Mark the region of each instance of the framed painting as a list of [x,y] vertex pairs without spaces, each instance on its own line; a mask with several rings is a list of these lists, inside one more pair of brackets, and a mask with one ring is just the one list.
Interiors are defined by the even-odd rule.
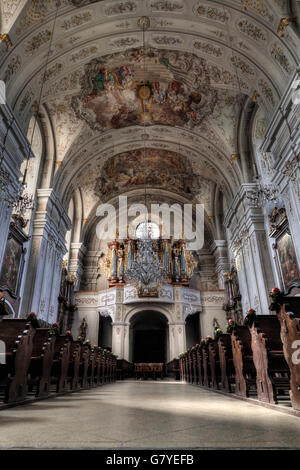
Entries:
[[30,238],[24,233],[23,229],[25,225],[23,219],[13,215],[10,225],[10,230],[7,241],[5,254],[0,277],[0,290],[4,293],[6,298],[13,306],[17,311],[19,299],[19,293],[21,285],[25,259],[26,249],[24,245]]
[[289,292],[292,287],[300,285],[300,274],[293,242],[292,237],[288,228],[286,228],[278,237],[274,246],[276,253],[276,257],[283,289],[285,293]]
[[19,286],[23,268],[23,261],[24,255],[23,244],[18,241],[11,233],[7,243],[6,250],[1,273],[0,282],[1,289],[6,290],[10,293],[11,296],[16,297],[18,296]]

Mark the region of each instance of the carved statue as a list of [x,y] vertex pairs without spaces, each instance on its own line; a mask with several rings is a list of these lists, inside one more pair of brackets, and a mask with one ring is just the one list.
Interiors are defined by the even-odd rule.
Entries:
[[243,323],[243,320],[241,298],[237,273],[235,266],[233,265],[230,272],[225,274],[226,278],[225,279],[225,288],[226,302],[223,306],[223,308],[226,312],[228,318],[232,317],[238,325]]
[[80,326],[79,331],[79,335],[84,339],[86,339],[87,330],[88,326],[88,324],[85,318],[83,318],[81,323]]

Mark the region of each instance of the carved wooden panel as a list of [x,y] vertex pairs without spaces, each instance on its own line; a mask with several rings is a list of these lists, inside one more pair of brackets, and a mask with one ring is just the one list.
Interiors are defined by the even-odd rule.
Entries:
[[[300,364],[294,363],[297,361],[293,361],[293,354],[295,353],[296,349],[292,347],[293,343],[300,340],[300,318],[292,318],[286,311],[284,304],[278,316],[280,321],[281,327],[281,338],[283,345],[283,350],[285,359],[289,367],[291,375],[290,378],[290,396],[293,406],[296,410],[300,410]],[[300,316],[300,312],[298,312],[297,316]]]

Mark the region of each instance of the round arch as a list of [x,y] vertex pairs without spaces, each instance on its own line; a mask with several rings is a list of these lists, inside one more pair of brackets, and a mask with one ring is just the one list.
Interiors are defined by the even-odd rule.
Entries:
[[133,307],[127,312],[125,317],[124,319],[124,323],[129,324],[134,316],[141,312],[151,310],[159,313],[166,317],[166,318],[169,324],[170,323],[174,321],[171,314],[167,308],[161,305],[158,306],[151,304],[151,309],[147,303],[142,303],[138,305]]

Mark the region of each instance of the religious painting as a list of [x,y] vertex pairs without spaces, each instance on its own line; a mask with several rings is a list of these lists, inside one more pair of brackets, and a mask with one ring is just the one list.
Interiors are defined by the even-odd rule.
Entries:
[[141,49],[135,49],[93,60],[86,65],[84,75],[81,80],[81,93],[73,97],[72,106],[78,118],[87,122],[91,128],[101,130],[113,128],[121,128],[133,125],[152,125],[157,124],[193,128],[198,125],[213,112],[217,101],[217,91],[209,86],[209,75],[206,61],[192,54],[175,51],[160,51],[152,48],[145,52]]
[[137,149],[130,152],[125,152],[109,159],[103,167],[102,176],[97,180],[96,193],[101,195],[101,198],[112,197],[122,192],[140,188],[149,185],[153,188],[160,188],[184,194],[186,197],[193,194],[194,188],[197,188],[197,176],[193,174],[192,169],[187,160],[178,154],[167,150],[147,149],[145,153],[143,149]]
[[12,297],[17,297],[23,268],[23,263],[24,251],[23,246],[14,236],[10,235],[7,242],[6,250],[2,268],[0,282],[0,286],[2,290],[7,290]]
[[300,274],[293,242],[291,235],[287,228],[277,239],[275,246],[281,279],[283,288],[286,293],[291,287],[300,284]]

